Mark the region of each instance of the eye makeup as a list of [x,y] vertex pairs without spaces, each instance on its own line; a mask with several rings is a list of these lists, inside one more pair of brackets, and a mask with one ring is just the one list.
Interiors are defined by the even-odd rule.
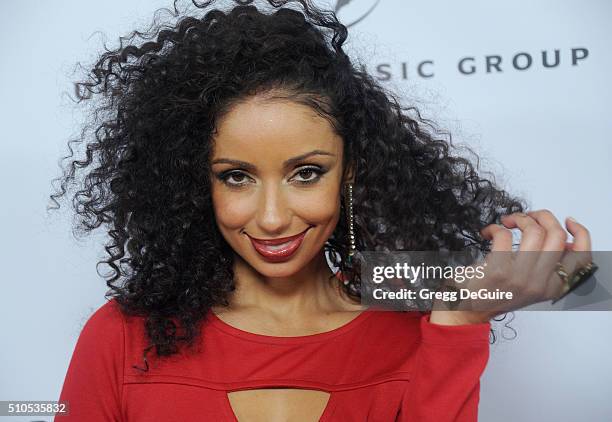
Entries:
[[[325,167],[311,164],[307,164],[297,169],[297,170],[291,178],[291,180],[301,176],[302,180],[294,180],[299,185],[309,185],[318,182],[321,178],[329,170]],[[215,173],[215,177],[227,186],[234,187],[243,187],[250,183],[241,180],[247,179],[254,180],[242,169],[229,169],[221,172]],[[310,176],[314,173],[314,177]]]

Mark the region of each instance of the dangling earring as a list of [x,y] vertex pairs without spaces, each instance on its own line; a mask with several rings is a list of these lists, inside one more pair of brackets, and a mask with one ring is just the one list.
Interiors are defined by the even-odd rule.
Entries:
[[[346,209],[348,229],[348,234],[349,248],[346,266],[351,274],[354,266],[354,262],[356,247],[354,226],[353,203],[353,183],[346,183],[346,195],[347,205]],[[345,277],[343,282],[345,285],[349,284],[349,278]]]

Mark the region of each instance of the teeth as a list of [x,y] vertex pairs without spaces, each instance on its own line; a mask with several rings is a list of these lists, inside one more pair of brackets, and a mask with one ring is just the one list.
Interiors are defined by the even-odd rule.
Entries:
[[271,250],[279,250],[284,248],[288,246],[291,242],[292,241],[289,241],[282,244],[276,245],[266,245],[265,248]]

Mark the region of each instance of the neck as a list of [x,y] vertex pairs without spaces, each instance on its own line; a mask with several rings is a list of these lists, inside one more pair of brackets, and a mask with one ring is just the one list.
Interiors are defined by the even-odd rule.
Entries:
[[235,309],[246,308],[256,308],[277,316],[319,314],[323,312],[331,312],[337,309],[342,295],[339,280],[335,277],[327,264],[323,249],[310,263],[302,268],[299,272],[286,277],[270,277],[263,275],[258,272],[238,255],[235,256],[234,269],[236,288],[231,297],[230,307]]

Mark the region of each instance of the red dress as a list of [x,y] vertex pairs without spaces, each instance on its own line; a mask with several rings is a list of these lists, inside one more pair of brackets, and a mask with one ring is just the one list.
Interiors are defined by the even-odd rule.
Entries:
[[319,422],[407,421],[414,422],[477,421],[480,379],[489,358],[489,323],[458,326],[446,326],[429,323],[429,313],[366,310],[345,325],[331,331],[312,335],[289,337],[265,336],[244,331],[225,323],[210,311],[203,325],[202,341],[196,351],[183,350],[170,358],[156,359],[153,349],[147,354],[149,370],[144,372],[132,366],[144,367],[142,353],[145,346],[143,317],[124,317],[114,299],[99,308],[90,318],[82,330],[69,365],[60,398],[69,402],[70,415],[56,416],[55,421],[100,422],[105,421],[149,422],[192,421],[237,422],[226,392],[269,387],[294,387],[323,390],[331,395]]

